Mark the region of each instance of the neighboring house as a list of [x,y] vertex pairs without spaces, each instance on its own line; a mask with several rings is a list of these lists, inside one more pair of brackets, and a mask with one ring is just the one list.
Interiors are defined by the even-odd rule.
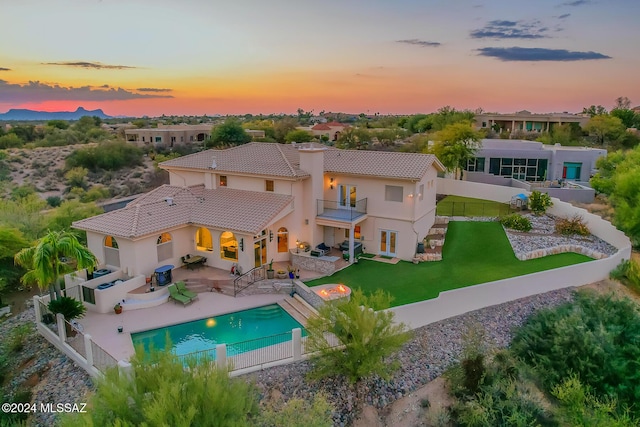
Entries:
[[101,263],[119,267],[133,275],[139,274],[150,275],[157,267],[168,264],[179,266],[181,257],[187,254],[198,254],[207,257],[207,265],[228,270],[236,263],[245,271],[274,261],[290,261],[292,252],[305,241],[313,248],[322,243],[334,247],[348,239],[352,262],[356,243],[360,242],[366,252],[409,259],[415,255],[417,242],[425,236],[435,220],[436,176],[445,169],[435,156],[423,154],[340,150],[313,143],[300,144],[250,143],[225,150],[209,150],[161,163],[160,167],[169,172],[170,184],[158,188],[140,197],[124,208],[72,223],[74,227],[86,231],[88,246]]
[[482,129],[492,129],[497,132],[515,132],[519,131],[530,132],[548,132],[552,130],[553,126],[571,123],[578,123],[582,128],[589,120],[590,116],[581,114],[560,113],[538,114],[524,110],[511,114],[487,113],[475,115],[476,127]]
[[606,155],[607,151],[603,149],[555,145],[546,145],[539,142],[520,140],[482,139],[481,147],[476,153],[474,158],[469,160],[466,170],[472,172],[482,172],[489,174],[509,177],[524,181],[567,180],[588,182],[595,167],[597,159]]
[[172,147],[176,145],[183,145],[207,140],[211,135],[213,124],[207,124],[189,125],[185,124],[177,125],[166,125],[159,123],[157,128],[125,129],[125,136],[127,141],[136,143],[140,145],[163,145],[168,147]]
[[[466,167],[465,179],[469,181],[508,186],[517,186],[526,190],[538,189],[564,201],[576,201],[588,203],[594,200],[595,191],[587,186],[599,158],[607,155],[607,150],[584,147],[574,147],[555,145],[545,145],[539,142],[520,140],[483,139],[480,149],[475,153],[475,157],[469,160]],[[564,181],[571,181],[575,183],[568,187]]]
[[326,123],[320,123],[315,125],[310,128],[305,128],[305,130],[309,130],[315,137],[325,136],[331,141],[337,141],[341,133],[349,126],[336,122],[330,122]]

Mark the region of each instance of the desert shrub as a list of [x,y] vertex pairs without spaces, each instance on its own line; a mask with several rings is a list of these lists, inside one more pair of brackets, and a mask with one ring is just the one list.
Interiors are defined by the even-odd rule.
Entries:
[[625,285],[633,290],[640,295],[640,265],[637,261],[631,260],[623,260],[615,269],[610,272],[610,278],[621,281]]
[[8,347],[9,351],[13,352],[17,352],[21,351],[28,337],[33,329],[31,324],[23,324],[14,328],[9,335],[8,343]]
[[634,427],[640,425],[640,419],[632,419],[628,413],[618,411],[616,400],[607,398],[599,399],[592,394],[580,381],[575,375],[573,375],[554,387],[551,393],[558,401],[559,406],[557,412],[558,419],[563,425],[580,426]]
[[577,214],[571,217],[562,217],[556,219],[555,229],[557,233],[564,235],[580,235],[585,236],[590,234],[590,230],[585,223],[581,215]]
[[140,148],[122,141],[106,141],[95,146],[82,148],[75,151],[66,159],[66,168],[71,169],[75,167],[83,167],[93,171],[100,169],[109,170],[117,170],[126,167],[133,167],[142,164],[142,152]]
[[88,170],[83,167],[75,167],[67,171],[64,175],[68,185],[72,187],[85,188],[87,187],[87,183],[86,178],[88,174]]
[[62,203],[62,199],[58,196],[48,196],[46,200],[47,204],[51,207],[58,207]]
[[101,185],[97,185],[92,187],[82,195],[80,197],[80,201],[84,203],[107,199],[111,196],[109,189]]
[[622,411],[629,409],[634,417],[640,415],[640,407],[636,403],[640,397],[640,372],[637,368],[637,362],[640,358],[640,312],[635,304],[628,300],[617,300],[610,296],[595,296],[585,293],[577,293],[575,302],[566,304],[553,309],[540,311],[529,319],[525,325],[515,332],[511,347],[514,353],[538,372],[542,383],[548,391],[572,375],[576,375],[585,386],[589,387],[597,398],[611,397],[618,400]]
[[163,351],[154,350],[148,356],[139,348],[131,359],[132,375],[120,375],[116,367],[108,370],[103,378],[97,379],[97,389],[90,398],[89,405],[91,409],[81,414],[65,414],[60,421],[63,427],[74,426],[197,426],[201,427],[228,426],[255,426],[254,417],[258,415],[257,394],[253,385],[243,379],[229,377],[228,372],[217,367],[212,361],[201,359],[199,364],[194,358],[181,360],[167,348]]
[[499,220],[502,225],[507,228],[519,231],[527,232],[532,229],[532,225],[530,220],[526,217],[514,213],[514,214],[507,215],[500,218]]
[[533,191],[529,197],[529,207],[535,215],[541,215],[545,213],[547,209],[553,205],[551,198],[548,194],[537,191]]
[[255,425],[261,427],[278,427],[282,426],[293,427],[330,427],[334,425],[332,417],[332,407],[322,394],[317,394],[311,402],[298,398],[294,398],[285,403],[277,402],[266,407],[256,421]]

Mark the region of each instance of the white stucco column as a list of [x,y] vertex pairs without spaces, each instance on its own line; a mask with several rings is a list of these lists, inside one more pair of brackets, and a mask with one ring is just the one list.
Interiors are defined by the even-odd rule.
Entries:
[[354,263],[354,227],[352,223],[349,227],[349,263],[352,264]]
[[293,329],[292,330],[292,335],[293,357],[294,361],[300,360],[301,358],[302,350],[301,333],[301,329],[299,328],[295,328]]

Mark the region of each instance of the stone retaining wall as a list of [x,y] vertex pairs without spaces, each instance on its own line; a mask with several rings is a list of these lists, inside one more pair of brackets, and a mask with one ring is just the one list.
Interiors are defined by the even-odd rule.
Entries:
[[553,255],[562,253],[571,252],[582,254],[595,259],[602,259],[608,257],[608,255],[580,245],[558,245],[548,248],[540,249],[523,254],[516,254],[517,258],[522,261],[544,257],[549,255]]

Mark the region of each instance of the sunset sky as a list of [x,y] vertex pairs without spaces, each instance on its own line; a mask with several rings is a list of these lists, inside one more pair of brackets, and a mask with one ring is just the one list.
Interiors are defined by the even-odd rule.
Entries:
[[626,96],[640,106],[640,24],[640,0],[333,0],[316,1],[298,0],[0,0],[1,19],[0,32],[0,113],[16,107],[49,111],[102,108],[107,114],[136,116],[262,113],[293,113],[298,109],[373,114],[431,112],[444,105],[496,112],[511,112],[526,109],[534,112],[581,111],[584,106],[599,103],[610,109],[617,97]]

